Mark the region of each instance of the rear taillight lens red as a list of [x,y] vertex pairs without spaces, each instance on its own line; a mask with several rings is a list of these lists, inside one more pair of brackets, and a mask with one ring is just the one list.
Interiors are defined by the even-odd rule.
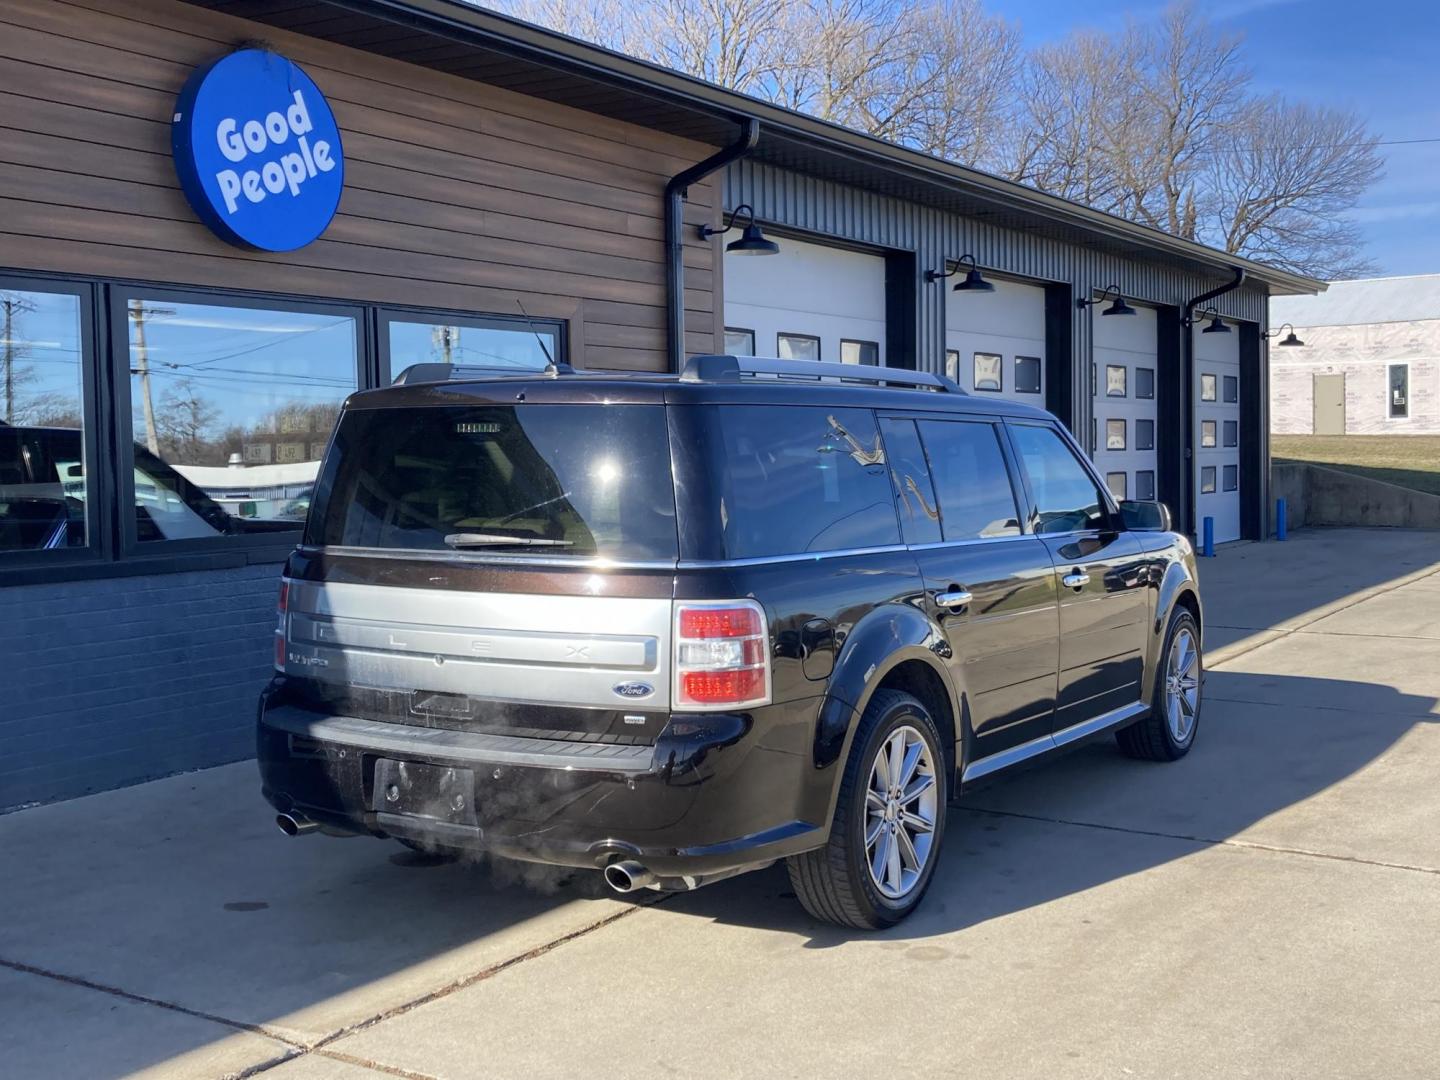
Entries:
[[287,648],[288,614],[288,598],[290,583],[288,579],[281,578],[277,602],[277,621],[274,636],[274,667],[280,671],[284,672]]
[[675,709],[712,709],[745,707],[768,703],[770,696],[770,670],[765,617],[761,606],[753,601],[677,603],[675,619]]

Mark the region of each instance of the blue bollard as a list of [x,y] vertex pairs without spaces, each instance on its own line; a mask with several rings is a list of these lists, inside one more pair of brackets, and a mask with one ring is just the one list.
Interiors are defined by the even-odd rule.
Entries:
[[1276,541],[1283,541],[1287,539],[1287,503],[1285,498],[1278,498],[1276,502]]
[[1214,556],[1214,518],[1206,515],[1203,519],[1203,538],[1201,555],[1208,558]]

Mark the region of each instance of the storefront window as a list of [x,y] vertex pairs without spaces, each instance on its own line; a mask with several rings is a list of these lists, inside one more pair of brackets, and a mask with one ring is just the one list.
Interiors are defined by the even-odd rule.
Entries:
[[88,505],[85,472],[83,382],[84,351],[80,297],[72,294],[0,288],[0,430],[0,552],[34,551],[84,547],[87,542]]
[[349,314],[181,303],[138,295],[124,302],[128,327],[136,539],[141,542],[209,537],[299,528],[305,518],[321,457],[344,398],[357,387],[357,321]]
[[477,367],[541,370],[552,361],[564,361],[558,325],[551,321],[451,319],[442,322],[429,319],[413,321],[398,315],[385,317],[382,333],[388,346],[390,381],[411,365],[433,363]]

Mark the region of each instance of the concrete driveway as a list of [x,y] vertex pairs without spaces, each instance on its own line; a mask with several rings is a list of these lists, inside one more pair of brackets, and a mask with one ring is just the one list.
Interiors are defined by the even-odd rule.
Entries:
[[794,902],[780,868],[642,906],[601,895],[594,880],[510,865],[436,866],[395,846],[364,839],[287,841],[272,828],[250,762],[0,817],[0,1071],[17,1077],[262,1076],[276,1080],[442,1077],[975,1075],[985,1077],[1430,1077],[1440,1072],[1440,534],[1309,530],[1282,544],[1230,546],[1202,567],[1211,662],[1200,741],[1187,760],[1166,766],[1124,760],[1107,741],[974,794],[953,810],[938,879],[918,916],[887,934],[846,934],[810,921]]

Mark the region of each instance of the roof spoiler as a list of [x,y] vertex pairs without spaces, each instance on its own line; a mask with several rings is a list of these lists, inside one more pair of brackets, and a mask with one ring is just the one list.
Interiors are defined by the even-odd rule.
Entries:
[[937,374],[889,367],[812,361],[718,355],[697,355],[687,359],[681,373],[681,381],[696,383],[736,383],[745,378],[768,377],[780,380],[829,381],[960,394],[967,393],[950,379]]

